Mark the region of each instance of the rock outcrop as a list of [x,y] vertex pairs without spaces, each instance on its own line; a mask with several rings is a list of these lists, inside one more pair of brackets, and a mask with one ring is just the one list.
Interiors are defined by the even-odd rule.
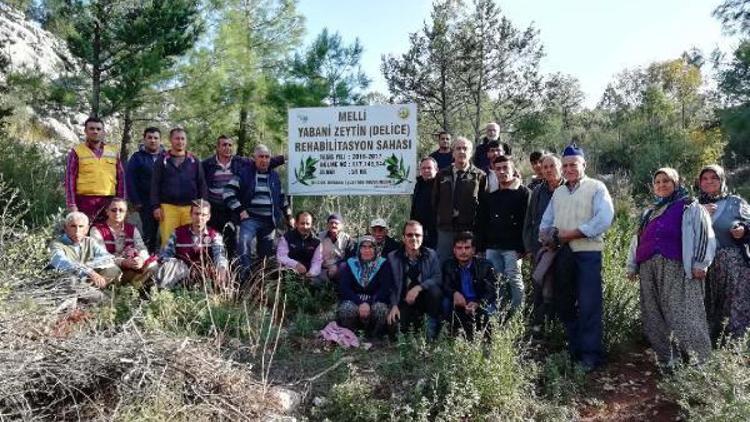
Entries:
[[[50,81],[78,71],[81,67],[68,50],[64,42],[35,22],[27,19],[25,15],[0,1],[0,44],[2,51],[10,60],[9,72],[31,72],[42,75],[44,79]],[[52,143],[64,148],[78,142],[82,135],[82,124],[88,116],[84,113],[74,110],[45,108],[37,105],[24,110],[31,120],[46,133],[49,139],[33,140],[45,144]],[[0,78],[4,79],[6,75],[0,74]],[[82,109],[88,108],[83,105]]]

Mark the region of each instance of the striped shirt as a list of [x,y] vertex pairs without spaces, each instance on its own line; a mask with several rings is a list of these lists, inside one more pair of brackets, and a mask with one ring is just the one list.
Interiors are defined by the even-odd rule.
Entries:
[[268,217],[272,216],[272,200],[268,180],[269,173],[262,173],[258,172],[256,175],[256,180],[255,191],[248,210],[249,214],[251,215],[263,217]]
[[229,162],[225,165],[218,161],[218,158],[216,161],[218,168],[213,174],[206,174],[208,189],[208,199],[212,204],[219,204],[224,205],[223,198],[224,188],[227,184],[234,176],[231,170],[232,161],[235,157],[232,157]]

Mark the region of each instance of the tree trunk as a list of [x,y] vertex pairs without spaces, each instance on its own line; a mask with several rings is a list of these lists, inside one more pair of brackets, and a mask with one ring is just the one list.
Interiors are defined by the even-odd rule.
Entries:
[[447,71],[446,66],[448,65],[444,62],[442,67],[441,65],[441,98],[442,100],[441,105],[441,109],[443,125],[442,130],[445,131],[450,132],[448,110],[448,98],[449,96],[447,86]]
[[[95,23],[94,32],[94,39],[92,45],[92,92],[91,115],[99,118],[100,110],[101,73],[101,30],[101,19],[97,19]],[[100,10],[97,4],[97,15],[100,15]]]
[[123,131],[120,146],[120,156],[121,162],[125,163],[129,155],[128,149],[132,138],[132,127],[133,123],[131,110],[127,109],[124,113],[123,120]]
[[240,109],[239,116],[239,125],[237,137],[237,154],[241,156],[246,156],[246,149],[248,130],[248,117],[249,113],[248,110],[247,105],[243,97],[243,101]]

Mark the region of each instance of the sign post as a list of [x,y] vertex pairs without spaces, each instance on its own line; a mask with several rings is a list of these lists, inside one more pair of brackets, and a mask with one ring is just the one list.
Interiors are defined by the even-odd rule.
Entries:
[[290,109],[288,114],[289,140],[288,145],[289,195],[366,195],[411,194],[418,173],[416,104],[303,108]]

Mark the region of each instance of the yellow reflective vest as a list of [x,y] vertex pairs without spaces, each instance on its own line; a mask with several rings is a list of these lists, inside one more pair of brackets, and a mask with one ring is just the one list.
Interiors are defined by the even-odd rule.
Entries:
[[86,143],[82,143],[74,148],[78,158],[78,173],[76,183],[76,193],[80,195],[113,196],[116,194],[117,180],[117,169],[116,167],[118,156],[117,150],[108,145],[104,145],[102,156],[98,158]]

